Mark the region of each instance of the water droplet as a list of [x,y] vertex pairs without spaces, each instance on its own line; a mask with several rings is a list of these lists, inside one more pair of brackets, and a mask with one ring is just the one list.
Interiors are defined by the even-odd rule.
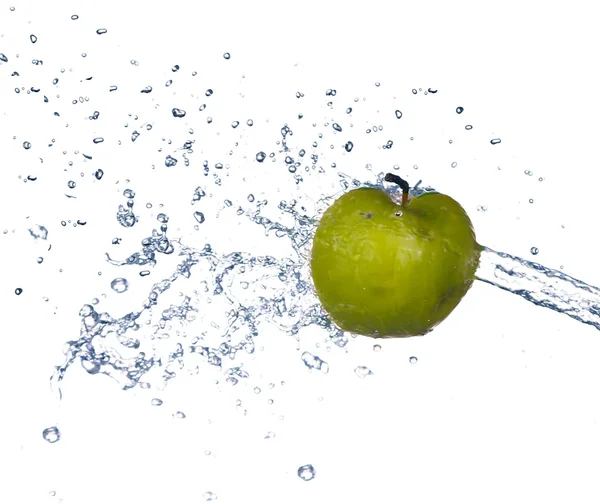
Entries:
[[123,196],[129,199],[133,199],[135,197],[135,193],[133,190],[129,189],[125,189],[123,192]]
[[42,433],[43,438],[50,443],[55,443],[60,440],[61,436],[61,434],[59,430],[56,426],[51,426],[53,427],[46,428]]
[[247,198],[249,202],[254,202],[255,200],[255,198],[253,194],[249,194]]
[[310,464],[299,467],[297,473],[300,478],[305,481],[309,481],[313,479],[316,475],[316,471],[312,465],[311,466]]
[[4,53],[0,53],[0,61],[4,62],[4,63],[8,62],[8,58],[7,57]]
[[177,108],[173,108],[172,111],[173,116],[177,118],[181,118],[185,117],[186,113],[184,110]]
[[194,213],[194,217],[196,221],[200,224],[204,223],[205,221],[205,217],[203,213],[198,211]]
[[409,362],[412,364],[416,364],[418,362],[418,358],[416,356],[412,356],[409,358]]
[[336,96],[337,93],[335,89],[328,89],[326,92],[326,96]]
[[97,180],[101,180],[104,174],[103,170],[102,169],[98,169],[94,174],[94,175]]
[[396,118],[399,119],[401,118],[403,114],[402,113],[400,110],[396,110],[395,113]]
[[16,288],[15,290],[15,294],[18,295],[20,295],[23,291],[23,289],[21,288]]
[[178,419],[185,419],[186,417],[185,413],[181,411],[177,411],[173,416]]
[[239,123],[239,121],[233,121],[231,125],[234,129],[238,127]]
[[46,240],[48,235],[48,230],[43,226],[35,224],[31,229],[30,227],[29,232],[34,238],[39,239]]
[[349,141],[345,144],[345,149],[347,152],[351,152],[354,146],[353,142]]
[[339,132],[341,132],[342,131],[342,127],[337,123],[333,123],[333,126],[332,124],[333,129]]
[[493,146],[494,145],[501,143],[501,139],[499,138],[495,138],[490,141],[490,142]]
[[452,162],[451,165],[452,168],[456,168],[457,166],[457,162]]
[[206,96],[208,97],[212,96],[213,92],[213,90],[211,89],[207,89],[205,93]]
[[266,155],[265,152],[261,151],[256,154],[256,160],[261,163],[266,159]]
[[208,491],[203,494],[203,498],[205,501],[206,502],[216,501],[218,497],[215,493]]
[[376,352],[380,352],[382,347],[380,346],[382,345],[376,344],[373,346],[373,350]]
[[227,60],[229,60],[231,56],[229,52],[227,52],[223,54],[223,58]]
[[301,357],[302,360],[306,366],[310,369],[314,369],[322,371],[324,374],[328,373],[329,369],[328,363],[324,361],[317,356],[313,355],[308,352],[304,352]]
[[537,255],[539,253],[539,249],[536,247],[531,247],[530,251],[532,255]]
[[23,144],[23,148],[27,150],[29,150],[31,147],[31,143],[27,141],[26,140]]
[[471,130],[473,127],[473,126],[469,124],[465,126],[466,131],[467,130]]
[[159,213],[157,216],[157,220],[162,223],[168,223],[169,219],[167,215],[163,213]]
[[256,387],[252,390],[254,390],[255,394],[259,394],[261,393],[261,389],[258,387]]
[[365,366],[359,366],[354,369],[355,374],[360,378],[363,378],[369,375],[372,375],[373,373],[370,369]]
[[80,17],[77,15],[72,15],[71,18],[72,20],[76,20]]
[[36,35],[32,34],[30,36],[30,41],[35,44],[37,41],[38,40]]
[[532,176],[533,174],[534,173],[530,170],[525,170],[524,173],[525,174],[528,176]]
[[101,28],[102,29],[97,29],[96,32],[98,35],[106,34],[107,33],[107,29]]
[[412,93],[416,95],[417,93],[417,89],[414,89],[413,87],[412,92]]
[[251,125],[252,127],[254,123],[252,119],[248,119],[246,123],[247,125],[251,127]]
[[169,155],[167,155],[165,159],[165,166],[170,167],[174,167],[177,163],[177,159],[176,159]]
[[456,112],[457,114],[461,114],[464,110],[464,108],[460,106],[456,108]]
[[42,263],[44,259],[43,260],[43,256],[42,258],[41,256],[37,258],[37,263],[40,264]]
[[534,199],[529,199],[529,203],[532,204],[534,203]]
[[93,139],[93,143],[98,144],[104,142],[104,138],[100,137],[98,137]]
[[124,278],[115,278],[111,283],[111,287],[115,292],[119,293],[123,293],[127,291],[129,287],[128,281]]
[[434,94],[438,92],[438,90],[436,89],[428,88],[428,92],[432,94]]
[[178,71],[179,71],[180,67],[180,66],[176,64],[176,65],[173,66],[171,70],[174,73]]

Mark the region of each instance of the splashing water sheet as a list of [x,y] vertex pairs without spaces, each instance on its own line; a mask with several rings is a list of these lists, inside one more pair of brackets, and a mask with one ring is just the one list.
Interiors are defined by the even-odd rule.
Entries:
[[[176,0],[166,10],[138,2],[105,2],[97,7],[27,2],[0,5],[0,245],[0,295],[2,319],[2,401],[0,455],[4,471],[0,502],[26,503],[371,502],[597,502],[600,401],[594,388],[600,379],[600,280],[596,249],[597,124],[588,121],[600,112],[597,74],[586,64],[600,41],[590,18],[548,9],[541,24],[538,11],[509,5],[488,15],[455,3],[401,6],[393,17],[375,2],[359,11],[331,2],[282,6],[234,2],[198,7]],[[425,337],[380,340],[344,333],[331,322],[314,293],[309,267],[313,233],[324,210],[340,195],[359,186],[382,187],[387,171],[404,177],[416,193],[433,188],[456,198],[470,215],[483,250],[476,282],[449,318]],[[552,26],[578,26],[573,36],[558,40]]]

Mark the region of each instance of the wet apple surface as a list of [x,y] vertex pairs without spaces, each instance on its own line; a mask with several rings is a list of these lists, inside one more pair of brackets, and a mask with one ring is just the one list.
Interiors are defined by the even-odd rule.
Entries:
[[444,194],[432,192],[408,199],[408,185],[398,177],[388,174],[386,180],[404,184],[403,204],[398,204],[385,190],[374,188],[359,188],[342,195],[324,213],[315,234],[312,251],[311,270],[316,292],[323,306],[337,325],[345,331],[373,337],[406,337],[426,334],[451,313],[472,285],[479,262],[481,246],[477,243],[470,219],[458,202]]

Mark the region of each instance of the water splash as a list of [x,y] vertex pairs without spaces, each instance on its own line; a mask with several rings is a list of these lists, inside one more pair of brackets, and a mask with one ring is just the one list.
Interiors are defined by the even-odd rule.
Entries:
[[484,247],[481,255],[480,266],[476,274],[477,279],[517,295],[536,305],[541,306],[566,315],[580,322],[591,325],[600,331],[600,288],[589,285],[562,272],[545,267],[540,264],[511,255]]

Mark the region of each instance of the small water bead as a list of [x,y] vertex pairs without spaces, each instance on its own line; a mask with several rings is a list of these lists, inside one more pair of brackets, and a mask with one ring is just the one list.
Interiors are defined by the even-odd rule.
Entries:
[[495,138],[489,141],[492,145],[496,145],[500,143],[501,143],[501,139],[499,138]]
[[26,140],[23,144],[23,148],[26,150],[29,150],[31,147],[31,143],[27,141]]
[[177,108],[173,108],[172,111],[173,116],[177,118],[181,118],[185,117],[186,113],[184,110]]
[[176,64],[176,65],[173,66],[171,70],[174,73],[178,71],[179,71],[180,67],[180,66]]
[[37,224],[28,229],[30,235],[37,239],[39,239],[46,240],[48,235],[48,231],[44,226],[38,225]]
[[461,114],[464,110],[465,109],[461,106],[460,106],[456,108],[456,112],[457,114]]
[[531,247],[530,251],[532,255],[537,255],[539,253],[539,249],[536,247]]
[[107,33],[107,29],[101,28],[102,29],[97,29],[96,32],[98,35],[102,35]]
[[200,112],[204,111],[206,108],[206,104],[202,104],[201,106],[200,104],[199,111],[202,111]]
[[94,138],[93,141],[94,144],[98,144],[104,142],[104,138],[100,137],[96,137],[98,138]]
[[418,358],[415,356],[411,356],[409,359],[409,363],[414,364],[416,364],[418,362]]
[[212,123],[213,119],[212,117],[207,117],[207,123],[210,124]]
[[72,15],[71,18],[72,20],[76,20],[80,17],[77,15]]
[[335,89],[328,89],[326,92],[326,96],[336,96],[337,93]]
[[22,294],[23,290],[22,288],[16,288],[15,290],[15,294],[18,295]]
[[211,89],[207,89],[205,93],[206,96],[209,97],[213,95],[213,90]]
[[382,347],[380,346],[382,345],[376,344],[373,347],[373,351],[376,352],[380,352]]
[[305,96],[304,93],[298,91],[297,93],[296,91],[296,98],[298,98],[298,99],[303,97]]
[[534,199],[529,199],[529,203],[532,204],[534,203]]
[[43,260],[43,256],[42,258],[41,256],[37,258],[37,263],[40,264],[42,263],[44,259]]
[[59,430],[56,426],[52,426],[43,430],[42,435],[45,440],[50,443],[55,443],[60,440],[61,436],[61,434]]
[[417,93],[417,89],[414,89],[413,87],[412,92],[412,93],[416,95]]
[[227,60],[229,60],[231,56],[229,52],[227,52],[223,54],[223,58]]
[[249,127],[253,126],[254,123],[252,119],[248,119],[246,123]]
[[471,130],[473,127],[473,126],[469,124],[465,126],[466,131],[467,130]]
[[400,110],[396,110],[395,113],[396,118],[399,119],[401,118],[403,114],[402,113]]
[[35,44],[36,43],[38,39],[36,35],[32,34],[30,36],[30,41]]
[[365,377],[373,374],[373,373],[370,369],[365,366],[357,366],[354,371],[356,375],[360,378],[364,378]]
[[256,387],[253,389],[255,394],[259,394],[261,393],[261,389],[258,387]]
[[128,281],[124,278],[115,278],[111,283],[111,287],[115,292],[119,293],[123,293],[127,291],[129,287]]
[[312,480],[316,476],[316,472],[314,468],[311,464],[307,464],[298,468],[297,475],[304,481],[308,481]]
[[123,192],[123,196],[129,199],[133,199],[135,197],[135,193],[133,190],[129,189],[125,189]]
[[415,164],[414,166],[413,164],[413,168],[414,170],[418,170],[418,165]]
[[165,159],[165,166],[169,167],[173,167],[176,166],[177,162],[178,162],[177,159],[169,155],[167,155]]
[[249,194],[247,198],[248,201],[252,203],[253,202],[255,201],[255,198],[253,194]]
[[451,165],[452,168],[456,168],[457,166],[457,162],[452,162]]
[[97,180],[101,180],[104,174],[103,170],[102,169],[98,169],[94,174],[94,175]]
[[240,123],[238,122],[240,121],[233,121],[231,124],[231,125],[233,129],[237,128]]
[[261,151],[256,154],[256,160],[261,163],[265,160],[267,156],[266,156],[265,152]]
[[203,494],[203,498],[205,502],[207,502],[216,501],[218,497],[215,493],[208,491]]
[[332,127],[333,127],[334,130],[340,132],[342,131],[342,127],[337,123],[333,123]]
[[136,130],[132,133],[131,137],[131,141],[134,142],[135,142],[140,135],[140,133]]
[[529,170],[525,170],[524,173],[525,174],[528,176],[532,176],[533,174],[533,172]]
[[69,184],[67,184],[70,189],[74,189],[76,186],[76,182],[72,180],[67,183]]
[[375,82],[375,86],[378,87],[380,87],[380,82]]
[[302,360],[306,366],[310,369],[314,369],[322,371],[325,374],[327,374],[329,370],[329,366],[327,362],[324,361],[318,357],[308,352],[304,352],[301,357]]
[[198,211],[196,212],[194,212],[194,217],[196,221],[200,224],[204,223],[205,221],[205,217],[203,213]]

